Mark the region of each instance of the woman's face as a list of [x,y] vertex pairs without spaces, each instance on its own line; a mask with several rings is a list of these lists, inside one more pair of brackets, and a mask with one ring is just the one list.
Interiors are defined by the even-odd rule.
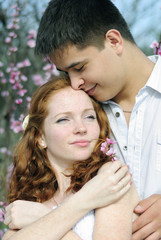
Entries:
[[50,97],[48,105],[48,115],[44,121],[43,132],[41,142],[43,142],[47,148],[47,154],[50,161],[60,167],[61,171],[71,166],[76,161],[81,160],[85,160],[89,158],[100,135],[100,128],[96,118],[96,114],[92,103],[89,97],[84,91],[80,90],[74,90],[70,87],[66,87],[65,89],[60,90],[54,94]]

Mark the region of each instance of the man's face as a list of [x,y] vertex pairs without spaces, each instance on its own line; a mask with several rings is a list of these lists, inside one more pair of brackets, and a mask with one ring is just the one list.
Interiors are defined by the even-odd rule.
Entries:
[[109,41],[106,41],[104,49],[99,49],[94,46],[89,46],[83,49],[79,49],[74,45],[69,45],[65,47],[63,51],[59,50],[56,50],[53,56],[51,53],[50,57],[51,61],[55,64],[58,70],[65,72],[68,74],[71,81],[72,88],[76,90],[78,89],[82,89],[97,100],[99,101],[103,101],[111,99],[118,95],[121,91],[124,83],[121,79],[123,79],[123,70],[121,66],[120,56],[117,52],[115,48],[113,47]]

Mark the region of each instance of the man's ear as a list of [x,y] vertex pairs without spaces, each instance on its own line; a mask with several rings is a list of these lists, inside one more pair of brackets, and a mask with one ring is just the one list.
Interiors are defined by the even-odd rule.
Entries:
[[115,29],[110,29],[110,30],[106,32],[105,39],[105,45],[106,43],[110,44],[111,47],[115,50],[118,55],[120,55],[122,53],[123,49],[123,44],[124,42],[122,37],[119,31]]

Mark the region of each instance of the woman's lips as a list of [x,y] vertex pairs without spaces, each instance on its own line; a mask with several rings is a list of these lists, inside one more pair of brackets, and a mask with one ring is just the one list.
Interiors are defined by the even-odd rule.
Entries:
[[84,147],[88,146],[90,142],[86,140],[81,140],[79,141],[79,140],[72,143],[72,144],[77,146]]

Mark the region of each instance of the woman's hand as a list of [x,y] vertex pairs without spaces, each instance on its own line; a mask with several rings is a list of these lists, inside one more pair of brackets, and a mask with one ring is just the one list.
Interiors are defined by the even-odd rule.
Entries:
[[5,219],[4,223],[11,229],[21,229],[29,224],[33,223],[35,221],[41,217],[45,215],[51,211],[51,209],[47,207],[40,203],[28,201],[21,200],[17,200],[7,206],[6,209]]
[[[115,202],[119,199],[130,189],[131,181],[131,176],[126,165],[123,165],[119,160],[114,162],[110,162],[103,165],[100,169],[97,175],[83,186],[83,188],[72,196],[70,196],[71,200],[73,198],[82,203],[81,205],[77,204],[76,203],[78,212],[83,212],[81,218],[85,214],[91,210],[108,205]],[[5,219],[4,223],[9,226],[10,229],[21,229],[26,226],[34,222],[43,216],[51,212],[51,209],[43,205],[44,204],[34,202],[21,200],[17,200],[6,207],[6,212]],[[71,205],[70,200],[68,205]],[[78,195],[78,197],[74,196],[74,195]],[[78,209],[80,205],[80,210]],[[73,201],[72,204],[73,207]]]
[[103,165],[98,172],[97,176],[96,176],[84,185],[83,188],[79,191],[84,191],[87,204],[91,205],[91,210],[96,208],[103,207],[112,203],[113,203],[122,197],[130,188],[132,182],[131,181],[131,175],[130,173],[127,165],[123,165],[120,161],[116,161],[112,162],[109,162]]

